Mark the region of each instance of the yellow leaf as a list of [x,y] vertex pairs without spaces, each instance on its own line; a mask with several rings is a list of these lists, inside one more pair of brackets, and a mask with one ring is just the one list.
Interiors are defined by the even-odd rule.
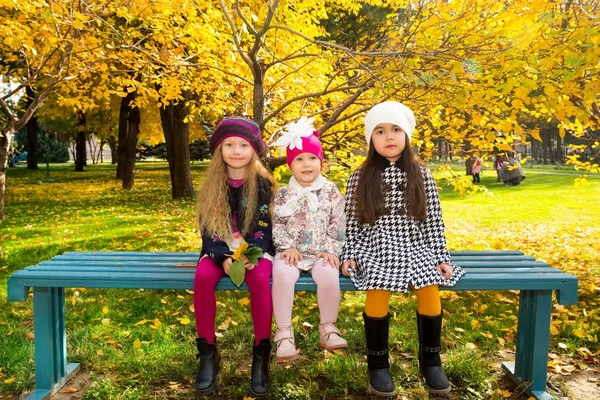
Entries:
[[4,381],[5,384],[9,384],[15,381],[17,379],[13,377],[14,378],[10,378],[5,380]]
[[103,314],[107,314],[109,311],[109,309],[105,306],[104,308],[103,306],[102,312]]
[[104,325],[109,325],[111,320],[109,318],[105,318],[103,319],[102,319],[101,323]]
[[83,29],[84,27],[83,21],[77,20],[73,22],[73,27],[76,29]]
[[66,393],[75,393],[79,391],[80,390],[74,387],[67,387],[69,388],[66,388],[61,392]]
[[155,318],[153,322],[154,325],[158,327],[159,325],[160,327],[161,323],[159,319]]
[[583,338],[585,335],[585,331],[584,331],[581,329],[575,329],[573,332],[574,335],[580,338]]
[[191,304],[189,307],[189,311],[193,313],[195,312],[195,309],[194,304]]
[[96,351],[98,352],[96,352],[98,356],[100,356],[104,355],[103,351],[100,349],[98,350]]
[[26,332],[27,339],[28,338],[33,340],[35,338],[34,333],[27,331],[29,332]]
[[466,343],[465,347],[470,350],[472,350],[476,349],[476,348],[475,344],[471,343]]
[[239,300],[238,300],[240,304],[244,305],[245,306],[249,304],[250,302],[249,298],[247,297],[245,297],[243,298]]
[[553,335],[558,335],[559,333],[558,329],[557,328],[553,323],[550,328],[550,333]]
[[138,322],[133,325],[136,326],[137,326],[145,324],[150,321],[145,319],[144,320],[138,321]]
[[180,322],[182,325],[186,325],[190,323],[190,320],[189,319],[184,317],[185,318],[181,318],[180,321]]
[[298,323],[299,319],[299,316],[298,315],[292,319],[293,324],[294,323]]
[[231,318],[227,318],[222,324],[218,326],[218,329],[221,330],[226,330],[228,329],[231,322]]
[[480,328],[480,324],[478,320],[472,319],[471,322],[471,327],[472,329],[476,329]]
[[523,86],[520,86],[520,87],[516,89],[515,94],[516,97],[520,99],[525,99],[529,94],[529,89]]
[[563,343],[559,343],[558,346],[563,349],[567,349],[567,345]]
[[141,346],[141,341],[138,339],[136,339],[133,344],[134,348],[140,348]]
[[235,251],[232,257],[235,260],[239,260],[247,249],[248,247],[248,243],[244,242],[242,243],[241,243]]
[[500,345],[503,346],[505,345],[505,340],[502,338],[499,337],[497,338]]

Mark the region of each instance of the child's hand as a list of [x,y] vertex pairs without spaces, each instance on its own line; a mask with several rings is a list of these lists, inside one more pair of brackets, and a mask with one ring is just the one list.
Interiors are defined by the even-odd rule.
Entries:
[[240,259],[244,264],[246,270],[250,270],[254,269],[255,265],[250,263],[246,256],[242,256]]
[[438,271],[445,279],[449,279],[452,277],[452,273],[453,271],[451,266],[447,264],[444,263],[437,265],[437,267],[436,267]]
[[227,258],[223,263],[222,265],[225,273],[228,275],[230,275],[230,267],[233,262],[233,259],[231,258]]
[[303,261],[303,257],[299,250],[295,248],[289,248],[282,252],[281,257],[281,258],[285,260],[286,264],[290,265],[291,266],[298,266],[299,261]]
[[317,259],[323,259],[323,265],[325,266],[328,264],[333,268],[339,269],[340,265],[340,262],[338,257],[333,254],[326,252],[321,252],[316,255]]
[[342,264],[342,274],[345,276],[350,276],[349,269],[354,269],[356,268],[356,264],[354,260],[350,260],[345,262]]

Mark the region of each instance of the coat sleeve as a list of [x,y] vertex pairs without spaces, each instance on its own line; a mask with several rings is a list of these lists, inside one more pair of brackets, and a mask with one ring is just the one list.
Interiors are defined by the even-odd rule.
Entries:
[[282,217],[279,213],[279,208],[285,204],[285,198],[283,190],[279,190],[275,195],[273,206],[274,207],[273,214],[273,243],[275,247],[275,250],[279,252],[287,249],[296,247],[296,245],[287,231],[287,221],[289,217]]
[[271,210],[271,201],[272,193],[270,183],[265,178],[261,178],[259,186],[259,200],[256,223],[254,224],[254,228],[246,239],[250,247],[258,247],[263,250],[264,253],[273,253],[272,231]]
[[345,207],[346,225],[346,241],[343,247],[342,254],[340,258],[341,262],[347,262],[345,261],[355,260],[355,248],[360,229],[360,224],[356,210],[356,188],[358,184],[358,180],[360,175],[360,170],[357,170],[351,174],[347,183]]
[[326,236],[326,244],[324,249],[321,250],[338,256],[342,253],[345,240],[346,230],[345,200],[337,187],[333,184],[329,195],[331,203],[331,211]]
[[436,264],[445,263],[451,263],[450,255],[447,249],[446,239],[444,234],[445,226],[442,217],[442,213],[440,201],[436,183],[430,171],[423,168],[424,187],[427,199],[427,214],[426,218],[421,224],[421,230],[433,253]]
[[202,235],[202,255],[207,255],[214,261],[217,266],[222,268],[223,263],[233,252],[229,248],[226,242],[215,236],[209,234],[205,228],[202,228],[201,237]]

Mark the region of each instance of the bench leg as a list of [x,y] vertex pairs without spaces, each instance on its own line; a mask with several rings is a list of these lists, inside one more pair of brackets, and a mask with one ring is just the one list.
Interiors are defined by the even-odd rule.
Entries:
[[26,398],[31,400],[46,399],[62,387],[71,376],[77,371],[79,364],[74,363],[68,364],[66,354],[66,341],[64,292],[64,288],[46,288],[41,287],[33,289],[34,295],[34,328],[36,383],[36,390]]
[[503,367],[511,379],[518,385],[523,385],[524,391],[538,399],[547,400],[554,398],[546,392],[547,372],[552,304],[552,290],[523,290],[520,295],[519,314],[516,346],[515,363],[504,363]]

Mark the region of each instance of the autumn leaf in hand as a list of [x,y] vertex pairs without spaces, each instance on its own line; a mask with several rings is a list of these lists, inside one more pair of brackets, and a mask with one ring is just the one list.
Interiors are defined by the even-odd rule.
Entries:
[[245,273],[245,267],[244,263],[240,260],[235,260],[230,266],[230,277],[234,284],[235,284],[239,287],[241,286],[244,281]]
[[234,252],[231,258],[237,261],[241,259],[241,258],[244,254],[248,248],[248,243],[244,242],[242,242]]
[[233,283],[240,287],[244,281],[245,273],[246,269],[243,261],[241,259],[244,255],[249,262],[254,265],[258,265],[258,259],[263,256],[263,251],[257,247],[251,247],[249,248],[247,243],[242,243],[235,251],[231,257],[235,260],[230,266],[230,278],[232,279]]
[[249,262],[254,265],[258,265],[258,261],[263,255],[263,250],[258,247],[251,247],[246,250],[244,254]]

